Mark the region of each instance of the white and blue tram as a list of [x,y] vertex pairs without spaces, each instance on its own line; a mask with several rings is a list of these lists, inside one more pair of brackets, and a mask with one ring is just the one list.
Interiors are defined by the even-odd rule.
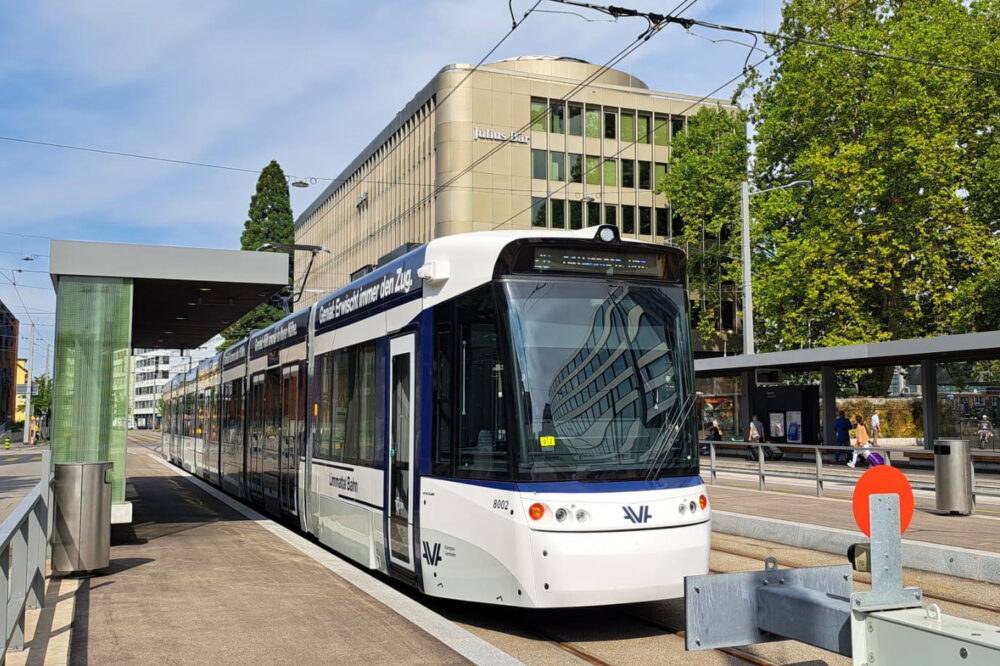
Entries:
[[712,519],[698,464],[684,256],[679,249],[622,240],[613,226],[563,232],[482,232],[438,238],[380,267],[319,301],[251,336],[167,386],[163,455],[221,488],[310,533],[327,546],[362,565],[415,585],[427,595],[524,607],[588,606],[681,597],[684,576],[707,573]]

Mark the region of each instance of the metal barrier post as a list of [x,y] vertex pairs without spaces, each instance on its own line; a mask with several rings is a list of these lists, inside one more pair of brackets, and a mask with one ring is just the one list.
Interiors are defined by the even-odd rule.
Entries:
[[822,474],[823,468],[821,448],[818,446],[814,448],[815,454],[816,480],[816,497],[823,497],[823,479]]
[[710,452],[710,483],[714,485],[717,479],[716,460],[716,452],[714,440],[709,442]]
[[34,609],[42,607],[44,602],[44,568],[39,576],[39,568],[38,555],[44,535],[39,517],[40,504],[36,504],[31,510],[28,517],[28,527],[27,550],[25,559],[26,573],[28,579],[26,607]]
[[759,490],[765,490],[766,483],[765,482],[764,456],[763,445],[759,443],[757,445],[758,459]]
[[13,569],[11,580],[12,586],[9,603],[15,610],[16,615],[8,644],[8,650],[19,651],[23,650],[24,644],[24,604],[27,580],[28,548],[26,524],[22,524],[13,535],[11,542],[11,557]]

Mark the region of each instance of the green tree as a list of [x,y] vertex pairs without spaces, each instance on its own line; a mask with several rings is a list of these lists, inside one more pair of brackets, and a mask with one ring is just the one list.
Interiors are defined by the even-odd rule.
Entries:
[[[1000,302],[1000,247],[997,240],[1000,229],[1000,149],[995,128],[1000,106],[1000,81],[998,77],[771,39],[771,48],[784,47],[771,74],[751,77],[744,89],[754,93],[748,111],[756,129],[754,177],[761,189],[802,178],[816,183],[809,193],[778,192],[754,198],[752,238],[768,248],[754,256],[754,291],[757,329],[762,350],[869,342],[998,327],[1000,312],[977,304]],[[781,33],[960,67],[995,70],[1000,59],[1000,2],[996,0],[919,2],[898,0],[789,0],[783,10]],[[878,382],[887,387],[892,371],[881,373]]]
[[52,403],[52,380],[48,375],[44,374],[35,378],[38,389],[37,395],[32,396],[32,411],[34,416],[41,416],[50,412]]
[[[241,235],[241,249],[253,251],[266,243],[294,244],[294,224],[289,197],[287,180],[279,164],[273,159],[262,171],[258,180],[255,193],[251,199],[248,217],[244,224],[244,230]],[[225,349],[254,331],[265,328],[284,316],[282,308],[272,303],[263,303],[222,332],[225,341],[218,349]],[[294,274],[293,253],[289,250],[289,285],[292,284]]]
[[747,154],[745,114],[707,106],[689,119],[687,132],[676,136],[673,141],[670,170],[657,184],[657,191],[666,195],[675,216],[680,216],[685,225],[673,242],[686,246],[689,256],[688,263],[689,285],[692,300],[696,303],[693,325],[706,339],[719,330],[721,304],[723,300],[735,301],[737,284],[740,277],[740,264],[731,259],[740,256],[739,235],[732,232],[740,223],[740,203],[739,184],[745,177]]

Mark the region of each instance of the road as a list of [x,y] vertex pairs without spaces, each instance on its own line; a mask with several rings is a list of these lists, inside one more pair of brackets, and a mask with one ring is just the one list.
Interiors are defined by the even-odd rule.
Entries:
[[0,520],[6,519],[9,514],[14,510],[23,498],[39,482],[41,471],[41,451],[33,448],[28,451],[21,450],[3,451],[0,455]]

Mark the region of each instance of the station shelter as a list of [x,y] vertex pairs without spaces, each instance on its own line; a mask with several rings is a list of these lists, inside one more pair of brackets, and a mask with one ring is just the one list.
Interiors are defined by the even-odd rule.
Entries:
[[[783,435],[771,439],[780,442],[788,441],[789,414],[801,414],[797,442],[809,444],[836,442],[832,424],[836,418],[836,370],[920,365],[922,378],[921,394],[922,408],[923,447],[930,450],[939,433],[937,364],[993,360],[1000,358],[1000,331],[983,332],[863,344],[703,358],[695,360],[695,379],[715,379],[718,386],[737,376],[739,393],[739,409],[733,409],[736,435],[744,434],[750,415],[757,414],[766,429],[772,432],[779,424],[778,414],[783,415]],[[770,386],[777,372],[820,371],[821,379],[818,392],[814,386],[798,387]],[[809,413],[818,414],[820,423],[815,422]]]
[[50,274],[56,294],[55,347],[51,441],[53,463],[113,461],[112,502],[112,523],[131,523],[131,506],[125,499],[127,421],[130,380],[130,357],[133,348],[196,348],[288,284],[288,254],[276,253],[53,240],[50,251]]

